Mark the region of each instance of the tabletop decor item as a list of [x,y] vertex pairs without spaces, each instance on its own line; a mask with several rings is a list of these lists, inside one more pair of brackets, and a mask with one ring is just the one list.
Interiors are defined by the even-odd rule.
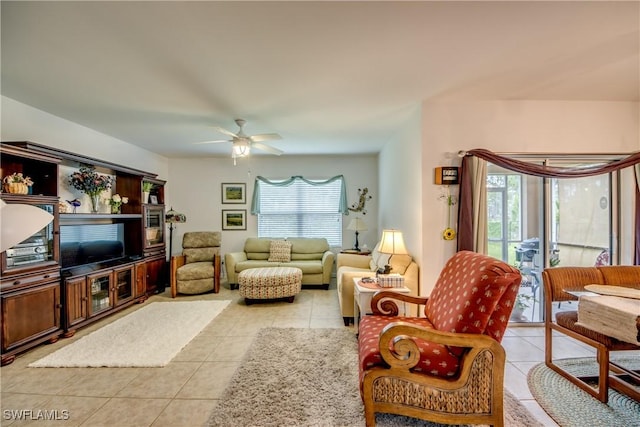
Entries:
[[29,194],[30,187],[34,184],[30,177],[22,175],[24,173],[14,173],[3,178],[3,187],[6,192],[13,194]]
[[128,203],[128,197],[123,197],[116,193],[116,194],[112,195],[108,200],[108,202],[111,207],[111,213],[114,214],[120,214],[122,205]]
[[70,174],[69,183],[74,188],[83,192],[89,196],[91,201],[91,213],[98,213],[99,196],[104,191],[112,187],[113,178],[107,175],[102,175],[96,172],[95,166],[87,164],[81,164],[80,170]]

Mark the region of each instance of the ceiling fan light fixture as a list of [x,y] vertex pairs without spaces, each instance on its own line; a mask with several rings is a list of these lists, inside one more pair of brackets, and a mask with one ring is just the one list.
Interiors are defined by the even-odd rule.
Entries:
[[236,158],[237,157],[245,157],[249,155],[250,153],[250,145],[249,141],[245,139],[240,139],[242,140],[234,141],[232,149],[232,157]]

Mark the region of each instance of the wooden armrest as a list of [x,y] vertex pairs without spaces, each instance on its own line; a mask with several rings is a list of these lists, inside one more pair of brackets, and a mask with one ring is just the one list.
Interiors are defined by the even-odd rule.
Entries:
[[424,305],[428,302],[428,297],[421,297],[392,291],[382,290],[375,293],[371,301],[371,309],[374,315],[378,315],[397,316],[399,312],[398,306],[395,300],[418,305]]
[[176,255],[171,257],[170,262],[170,280],[171,294],[172,298],[175,298],[177,294],[177,290],[176,273],[177,269],[182,266],[186,263],[186,255]]
[[[418,346],[413,339],[417,338],[427,341],[453,347],[462,347],[470,350],[461,357],[465,359],[469,358],[473,360],[481,351],[488,350],[493,353],[497,363],[504,364],[505,354],[503,347],[495,340],[489,336],[482,334],[456,333],[441,331],[412,324],[405,322],[399,321],[388,324],[382,331],[379,340],[379,347],[383,360],[392,368],[407,370],[411,369],[419,362],[420,354]],[[460,377],[464,379],[464,375],[470,368],[471,363],[461,362],[462,371]]]

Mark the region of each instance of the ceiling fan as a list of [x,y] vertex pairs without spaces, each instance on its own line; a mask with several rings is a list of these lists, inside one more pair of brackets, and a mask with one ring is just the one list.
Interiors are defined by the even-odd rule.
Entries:
[[262,141],[275,140],[283,139],[278,133],[258,134],[250,136],[245,134],[242,127],[247,123],[244,119],[235,119],[235,123],[239,126],[239,130],[235,133],[218,126],[214,126],[214,129],[233,138],[229,140],[217,140],[200,142],[197,144],[203,144],[227,142],[232,142],[232,156],[235,165],[236,158],[241,157],[245,157],[249,155],[252,148],[264,151],[275,155],[279,155],[283,154],[283,151],[262,143]]

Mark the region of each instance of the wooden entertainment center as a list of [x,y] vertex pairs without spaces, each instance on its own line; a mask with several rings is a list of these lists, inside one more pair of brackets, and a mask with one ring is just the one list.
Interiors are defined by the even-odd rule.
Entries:
[[[55,342],[61,337],[70,337],[80,328],[135,303],[143,302],[151,295],[164,288],[167,282],[165,239],[164,180],[157,179],[157,175],[29,142],[1,142],[0,147],[1,178],[19,172],[33,180],[30,194],[13,194],[3,191],[0,197],[6,204],[16,203],[37,206],[53,215],[53,221],[43,229],[16,246],[0,254],[1,358],[2,366],[11,363],[18,354],[45,342]],[[60,166],[78,168],[82,164],[93,165],[99,173],[115,177],[111,191],[129,199],[121,206],[121,213],[61,213],[59,192],[58,185],[68,181],[68,177],[60,171]],[[115,227],[121,236],[122,254],[115,257],[82,262],[66,267],[61,257],[61,227],[83,226],[90,231],[99,226]],[[143,182],[151,187],[152,204],[143,198]],[[90,242],[86,245],[101,246],[103,241]]]

